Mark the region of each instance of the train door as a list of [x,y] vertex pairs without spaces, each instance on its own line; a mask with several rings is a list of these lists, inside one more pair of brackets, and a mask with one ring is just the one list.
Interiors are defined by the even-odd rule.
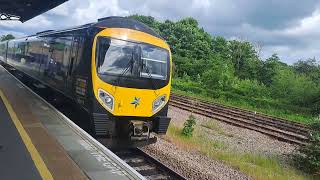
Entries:
[[72,93],[73,89],[72,90],[73,85],[74,71],[79,51],[79,45],[80,37],[73,37],[72,43],[71,46],[71,53],[69,61],[68,69],[66,79],[66,89],[68,94],[72,97]]

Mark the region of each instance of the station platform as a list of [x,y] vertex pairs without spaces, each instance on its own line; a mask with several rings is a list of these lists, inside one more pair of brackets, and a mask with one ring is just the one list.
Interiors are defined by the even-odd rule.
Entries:
[[84,179],[145,179],[141,175],[109,150],[76,125],[69,119],[19,81],[4,68],[0,64],[0,179],[30,179],[34,180],[41,179],[75,179],[79,180]]

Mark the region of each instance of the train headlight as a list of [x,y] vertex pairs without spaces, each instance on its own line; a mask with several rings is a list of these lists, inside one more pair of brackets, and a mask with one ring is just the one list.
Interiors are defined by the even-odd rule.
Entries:
[[109,110],[113,111],[114,107],[114,99],[110,94],[105,91],[101,89],[98,90],[98,95],[100,99],[103,103]]
[[163,106],[166,100],[166,95],[163,95],[159,97],[153,102],[152,111],[154,112],[158,110],[159,108]]

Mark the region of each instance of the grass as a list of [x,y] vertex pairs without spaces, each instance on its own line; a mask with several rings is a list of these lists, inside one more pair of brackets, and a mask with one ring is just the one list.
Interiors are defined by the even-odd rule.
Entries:
[[[289,110],[289,108],[279,108],[271,106],[268,106],[258,107],[244,101],[231,99],[227,100],[221,98],[217,99],[212,98],[205,95],[201,93],[197,94],[189,91],[185,91],[174,88],[172,88],[172,92],[181,95],[183,95],[195,98],[202,100],[220,104],[228,106],[239,107],[245,109],[262,113],[273,116],[290,120],[296,122],[298,122],[306,124],[310,124],[314,122],[312,116],[307,113],[303,114],[304,113],[299,113]],[[288,105],[283,105],[284,107]],[[277,106],[281,106],[280,104]],[[294,108],[298,108],[300,107],[296,107]]]
[[223,135],[228,137],[232,137],[235,135],[227,133],[226,133],[223,129],[219,127],[216,121],[210,120],[204,124],[201,124],[201,126],[212,130],[216,132],[221,135]]
[[[256,179],[262,180],[285,179],[300,179],[302,180],[311,179],[313,178],[300,172],[291,167],[285,167],[279,163],[278,159],[254,154],[239,154],[239,153],[230,151],[226,145],[222,142],[214,141],[210,140],[204,132],[199,129],[199,126],[196,127],[193,137],[187,138],[181,134],[182,129],[171,124],[170,124],[166,138],[173,143],[185,149],[195,149],[209,157],[220,160],[234,168],[239,170],[244,173]],[[218,128],[213,124],[207,126],[214,129]]]

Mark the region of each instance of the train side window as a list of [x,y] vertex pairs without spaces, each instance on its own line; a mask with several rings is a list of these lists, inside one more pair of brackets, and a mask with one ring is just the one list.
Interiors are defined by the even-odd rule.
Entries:
[[12,60],[14,56],[14,42],[13,41],[9,41],[8,45],[8,49],[7,58],[10,60]]
[[111,42],[109,38],[98,37],[97,43],[96,54],[96,62],[97,62],[96,66],[98,67],[102,66],[102,65],[104,62],[104,58],[106,54],[106,53],[108,50]]
[[71,53],[71,41],[64,41],[64,47],[63,62],[63,68],[64,66],[63,70],[65,74],[66,75],[67,75],[69,68],[68,68],[70,56],[72,56]]
[[7,43],[6,42],[2,42],[1,44],[0,42],[0,59],[1,61],[5,61],[6,55],[6,45]]
[[52,67],[51,67],[54,72],[55,78],[58,80],[63,80],[67,74],[68,67],[70,55],[71,47],[71,42],[69,38],[67,37],[60,37],[56,39],[55,40],[54,42],[50,44],[51,52],[51,58],[50,62]]
[[42,43],[39,41],[32,41],[28,43],[27,57],[28,55],[31,59],[32,57],[32,62],[36,64],[39,64],[40,66],[40,62],[42,51]]
[[75,67],[72,69],[75,69],[78,65],[79,64],[82,57],[82,53],[84,48],[84,38],[79,38],[78,43],[78,51],[75,59],[74,64]]

